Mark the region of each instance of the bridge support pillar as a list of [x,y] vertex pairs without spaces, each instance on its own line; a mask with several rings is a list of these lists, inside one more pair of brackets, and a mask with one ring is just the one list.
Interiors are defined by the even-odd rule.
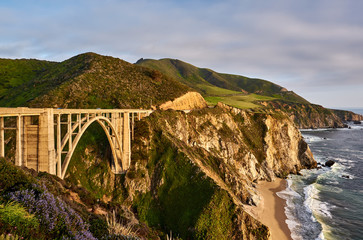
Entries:
[[31,168],[38,171],[38,147],[39,129],[38,125],[32,123],[32,116],[23,116],[23,120],[22,143],[22,157],[23,165],[29,168]]
[[38,171],[44,171],[54,175],[56,174],[56,161],[55,157],[54,128],[54,118],[53,109],[45,109],[44,113],[40,114],[39,119],[39,132],[38,155]]
[[18,114],[16,121],[16,146],[15,161],[15,165],[18,166],[22,166],[23,164],[22,144],[23,126],[23,117],[19,115]]
[[4,128],[4,117],[1,117],[0,120],[0,157],[5,157],[5,136],[4,131],[5,133]]
[[[113,159],[113,166],[112,166],[114,173],[119,174],[117,173],[121,173],[123,168],[122,165],[122,148],[123,147],[119,146],[117,138],[120,136],[122,136],[122,123],[123,125],[121,114],[119,113],[112,113],[111,116],[111,121],[114,127],[115,131],[112,136],[112,142],[115,149],[116,159]],[[120,143],[122,142],[122,139],[119,139]]]
[[123,132],[122,137],[123,135],[122,145],[123,149],[122,154],[123,155],[122,158],[123,169],[125,170],[129,168],[130,164],[131,156],[131,145],[130,126],[130,113],[126,112],[124,113],[123,122]]

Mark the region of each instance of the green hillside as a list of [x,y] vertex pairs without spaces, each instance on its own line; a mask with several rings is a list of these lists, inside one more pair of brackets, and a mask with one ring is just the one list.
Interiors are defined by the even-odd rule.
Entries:
[[158,70],[167,75],[178,80],[201,93],[210,104],[214,104],[219,101],[226,103],[226,104],[241,108],[251,108],[260,107],[255,103],[259,101],[279,100],[300,103],[310,103],[293,92],[289,91],[278,85],[265,80],[235,75],[218,73],[212,70],[204,68],[199,68],[179,60],[173,59],[162,59],[158,60],[146,59],[141,59],[135,64]]
[[102,56],[94,53],[86,53],[71,58],[65,61],[57,63],[40,62],[47,66],[40,69],[39,63],[31,65],[32,60],[23,60],[28,61],[27,68],[23,69],[22,65],[16,60],[8,60],[9,65],[13,65],[13,68],[22,70],[14,71],[5,78],[1,77],[0,81],[6,83],[7,79],[11,79],[12,85],[2,85],[0,92],[7,93],[0,96],[0,106],[5,107],[30,106],[35,107],[85,108],[149,108],[180,96],[190,90],[187,86],[160,73],[159,71],[131,64],[120,59],[106,56]]
[[55,65],[57,63],[51,62],[32,59],[18,59],[14,60],[10,59],[0,59],[0,98],[2,98],[8,94],[9,94],[9,90],[17,87],[23,84],[32,80],[38,76],[49,68]]

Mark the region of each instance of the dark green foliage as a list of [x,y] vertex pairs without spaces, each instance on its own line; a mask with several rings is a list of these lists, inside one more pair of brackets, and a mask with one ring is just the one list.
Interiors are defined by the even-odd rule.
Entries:
[[136,210],[140,219],[149,225],[160,229],[168,233],[171,229],[174,235],[178,235],[183,238],[192,238],[194,234],[193,228],[196,224],[197,220],[203,209],[208,203],[217,188],[207,177],[182,154],[164,137],[160,135],[154,138],[152,158],[149,162],[148,168],[153,176],[152,185],[157,185],[161,184],[159,188],[155,188],[155,192],[149,192],[145,194],[140,194],[134,204]]
[[102,127],[95,121],[87,130],[82,137],[78,144],[68,167],[66,178],[67,181],[75,185],[80,184],[90,192],[83,194],[87,198],[87,194],[91,194],[93,198],[102,198],[103,195],[112,196],[113,186],[102,184],[106,181],[113,175],[110,164],[111,158],[110,153],[110,149],[107,137]]
[[20,169],[16,167],[11,163],[3,158],[0,158],[0,195],[3,195],[11,191],[28,188],[32,183],[35,183],[29,175],[25,174],[25,172]]
[[9,94],[9,90],[34,79],[47,69],[54,65],[54,62],[43,61],[32,59],[19,59],[15,60],[7,59],[0,59],[0,99]]
[[197,239],[213,239],[217,240],[221,239],[232,239],[233,231],[233,219],[235,218],[234,213],[235,206],[226,192],[222,191],[216,191],[211,200],[209,204],[205,207],[198,220],[196,224],[196,235]]
[[95,238],[99,239],[103,239],[109,234],[107,222],[103,219],[97,216],[95,216],[89,220],[90,227],[89,228],[90,231]]

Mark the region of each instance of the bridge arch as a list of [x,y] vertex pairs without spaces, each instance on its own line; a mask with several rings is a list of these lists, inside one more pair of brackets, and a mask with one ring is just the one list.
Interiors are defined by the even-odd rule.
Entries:
[[[70,161],[77,145],[84,133],[92,123],[97,122],[103,129],[108,139],[112,152],[112,159],[111,163],[113,172],[116,174],[124,173],[129,168],[131,160],[131,142],[133,138],[134,124],[135,117],[139,120],[144,117],[149,116],[154,110],[134,109],[64,109],[42,108],[30,108],[23,107],[19,108],[0,108],[0,157],[5,157],[5,139],[4,131],[14,130],[16,135],[15,162],[16,166],[24,166],[39,171],[44,171],[62,178],[65,176]],[[16,121],[11,121],[5,120],[9,118]]]
[[[111,148],[113,160],[112,158],[112,167],[115,172],[125,171],[125,165],[130,163],[125,163],[122,158],[122,143],[119,134],[117,134],[115,125],[106,117],[102,116],[97,116],[90,119],[82,125],[82,121],[74,125],[73,126],[71,132],[67,132],[62,141],[62,146],[61,150],[62,152],[74,130],[80,127],[80,130],[75,137],[72,142],[72,147],[68,151],[63,161],[61,168],[61,178],[64,179],[69,164],[75,150],[79,141],[90,125],[94,123],[94,122],[98,122],[103,129],[106,135]],[[121,166],[119,165],[121,161]]]

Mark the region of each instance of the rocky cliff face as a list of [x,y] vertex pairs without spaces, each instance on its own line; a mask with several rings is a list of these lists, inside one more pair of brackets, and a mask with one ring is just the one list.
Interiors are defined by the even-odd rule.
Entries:
[[357,114],[351,111],[335,110],[331,110],[344,121],[363,121],[363,116],[359,114]]
[[207,107],[207,104],[203,97],[198,93],[196,92],[189,92],[177,98],[172,101],[169,101],[160,105],[160,109],[165,110],[171,109],[176,110],[184,110],[199,109]]
[[[215,108],[193,111],[187,114],[183,112],[169,111],[154,112],[150,117],[138,123],[133,148],[133,163],[125,178],[125,185],[128,192],[128,201],[133,203],[137,215],[150,226],[163,226],[163,231],[172,230],[184,237],[192,237],[201,238],[211,234],[215,237],[228,235],[232,239],[266,239],[270,236],[267,228],[247,214],[243,209],[243,204],[258,204],[259,198],[253,182],[260,180],[270,180],[278,176],[285,176],[290,173],[297,173],[300,169],[316,167],[316,163],[308,147],[297,128],[285,114],[275,114],[253,113],[219,104]],[[179,213],[182,222],[173,222],[172,216]],[[165,213],[160,216],[159,211]]]
[[268,102],[262,102],[262,104],[268,108],[287,113],[290,118],[298,127],[302,129],[313,128],[338,128],[345,127],[345,121],[350,117],[354,115],[349,114],[345,111],[341,111],[340,110],[341,114],[336,114],[336,111],[325,108],[319,105],[311,104],[305,104],[288,102],[276,101],[272,101]]

